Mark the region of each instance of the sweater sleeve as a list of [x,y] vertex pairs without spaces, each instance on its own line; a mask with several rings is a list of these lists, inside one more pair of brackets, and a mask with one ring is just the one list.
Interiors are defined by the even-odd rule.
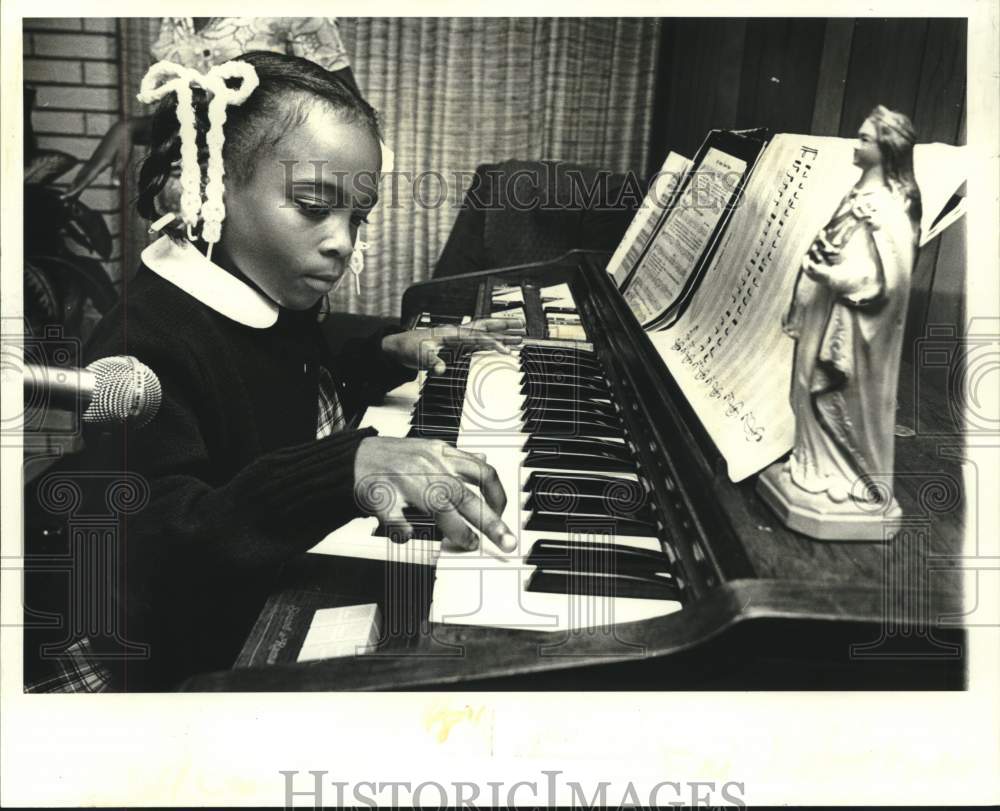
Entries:
[[[268,570],[309,549],[329,532],[361,514],[354,497],[354,460],[359,442],[376,433],[373,429],[342,432],[254,455],[253,450],[234,449],[239,443],[239,394],[233,393],[229,409],[212,387],[193,356],[163,349],[149,341],[129,347],[140,360],[156,370],[164,392],[161,407],[151,423],[141,429],[117,429],[87,436],[88,454],[105,469],[126,469],[144,478],[145,504],[129,516],[129,534],[146,561],[192,560],[195,555],[201,564],[233,570]],[[235,454],[251,459],[242,468]]]
[[[369,429],[342,432],[317,440],[267,453],[254,460],[225,483],[214,486],[199,470],[204,460],[196,453],[183,462],[175,457],[171,465],[142,465],[149,484],[149,500],[142,513],[131,522],[140,537],[156,534],[156,543],[165,544],[177,560],[193,553],[205,565],[225,568],[229,571],[267,571],[315,545],[326,533],[363,514],[355,502],[353,466],[358,444],[376,431]],[[157,442],[143,442],[142,459],[150,460]],[[136,461],[137,454],[130,451],[129,458]]]

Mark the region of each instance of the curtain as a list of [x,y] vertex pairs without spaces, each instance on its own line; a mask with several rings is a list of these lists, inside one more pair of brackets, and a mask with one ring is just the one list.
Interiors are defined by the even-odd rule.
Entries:
[[385,185],[364,237],[370,244],[359,297],[346,281],[335,294],[334,309],[398,316],[403,291],[413,282],[427,279],[445,242],[474,169],[478,164],[511,158],[568,160],[614,171],[644,171],[652,122],[654,82],[660,30],[658,19],[544,18],[341,18],[341,31],[360,88],[380,113],[386,142],[395,153],[396,189]]
[[[395,153],[394,172],[382,186],[379,203],[360,237],[369,243],[359,296],[347,278],[332,297],[334,310],[397,316],[404,290],[413,282],[427,279],[446,240],[476,165],[512,158],[565,160],[619,172],[644,170],[652,124],[654,81],[660,35],[658,18],[340,18],[339,25],[359,87],[380,113],[385,141]],[[122,20],[122,72],[126,113],[145,112],[135,97],[160,20],[131,18]],[[150,237],[133,209],[123,213],[125,271],[137,266],[139,253]]]

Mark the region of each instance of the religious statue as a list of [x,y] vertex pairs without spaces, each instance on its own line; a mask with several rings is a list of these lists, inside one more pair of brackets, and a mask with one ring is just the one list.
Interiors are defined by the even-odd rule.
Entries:
[[784,331],[796,341],[790,398],[796,421],[795,442],[791,456],[761,473],[758,490],[790,527],[817,538],[853,540],[882,539],[885,521],[901,515],[892,490],[896,394],[911,275],[916,257],[922,204],[913,169],[914,130],[907,116],[878,105],[860,127],[853,160],[862,175],[813,242],[802,261],[792,301],[783,323]]

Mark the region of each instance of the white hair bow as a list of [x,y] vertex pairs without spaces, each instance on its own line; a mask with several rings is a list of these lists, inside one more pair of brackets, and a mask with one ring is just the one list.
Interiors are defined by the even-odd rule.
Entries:
[[[213,246],[221,238],[221,224],[225,217],[222,149],[227,105],[241,105],[260,84],[253,65],[240,61],[230,61],[213,67],[206,74],[168,61],[161,61],[151,66],[142,80],[137,100],[147,104],[154,103],[170,93],[176,94],[181,148],[181,182],[180,215],[187,227],[188,238],[194,241],[193,229],[201,215],[203,221],[201,236],[208,245],[207,255],[210,260]],[[201,173],[198,161],[195,119],[192,89],[197,85],[212,95],[208,107],[209,129],[206,138],[209,152],[204,202],[201,193]],[[226,79],[242,79],[240,86],[234,90],[226,84]]]

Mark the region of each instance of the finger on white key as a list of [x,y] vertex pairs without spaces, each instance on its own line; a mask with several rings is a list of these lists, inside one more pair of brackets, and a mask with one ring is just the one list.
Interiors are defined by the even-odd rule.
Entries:
[[510,531],[496,512],[479,496],[466,488],[464,496],[456,506],[460,514],[472,527],[483,535],[498,548],[505,552],[511,552],[515,550],[517,545],[516,537]]

